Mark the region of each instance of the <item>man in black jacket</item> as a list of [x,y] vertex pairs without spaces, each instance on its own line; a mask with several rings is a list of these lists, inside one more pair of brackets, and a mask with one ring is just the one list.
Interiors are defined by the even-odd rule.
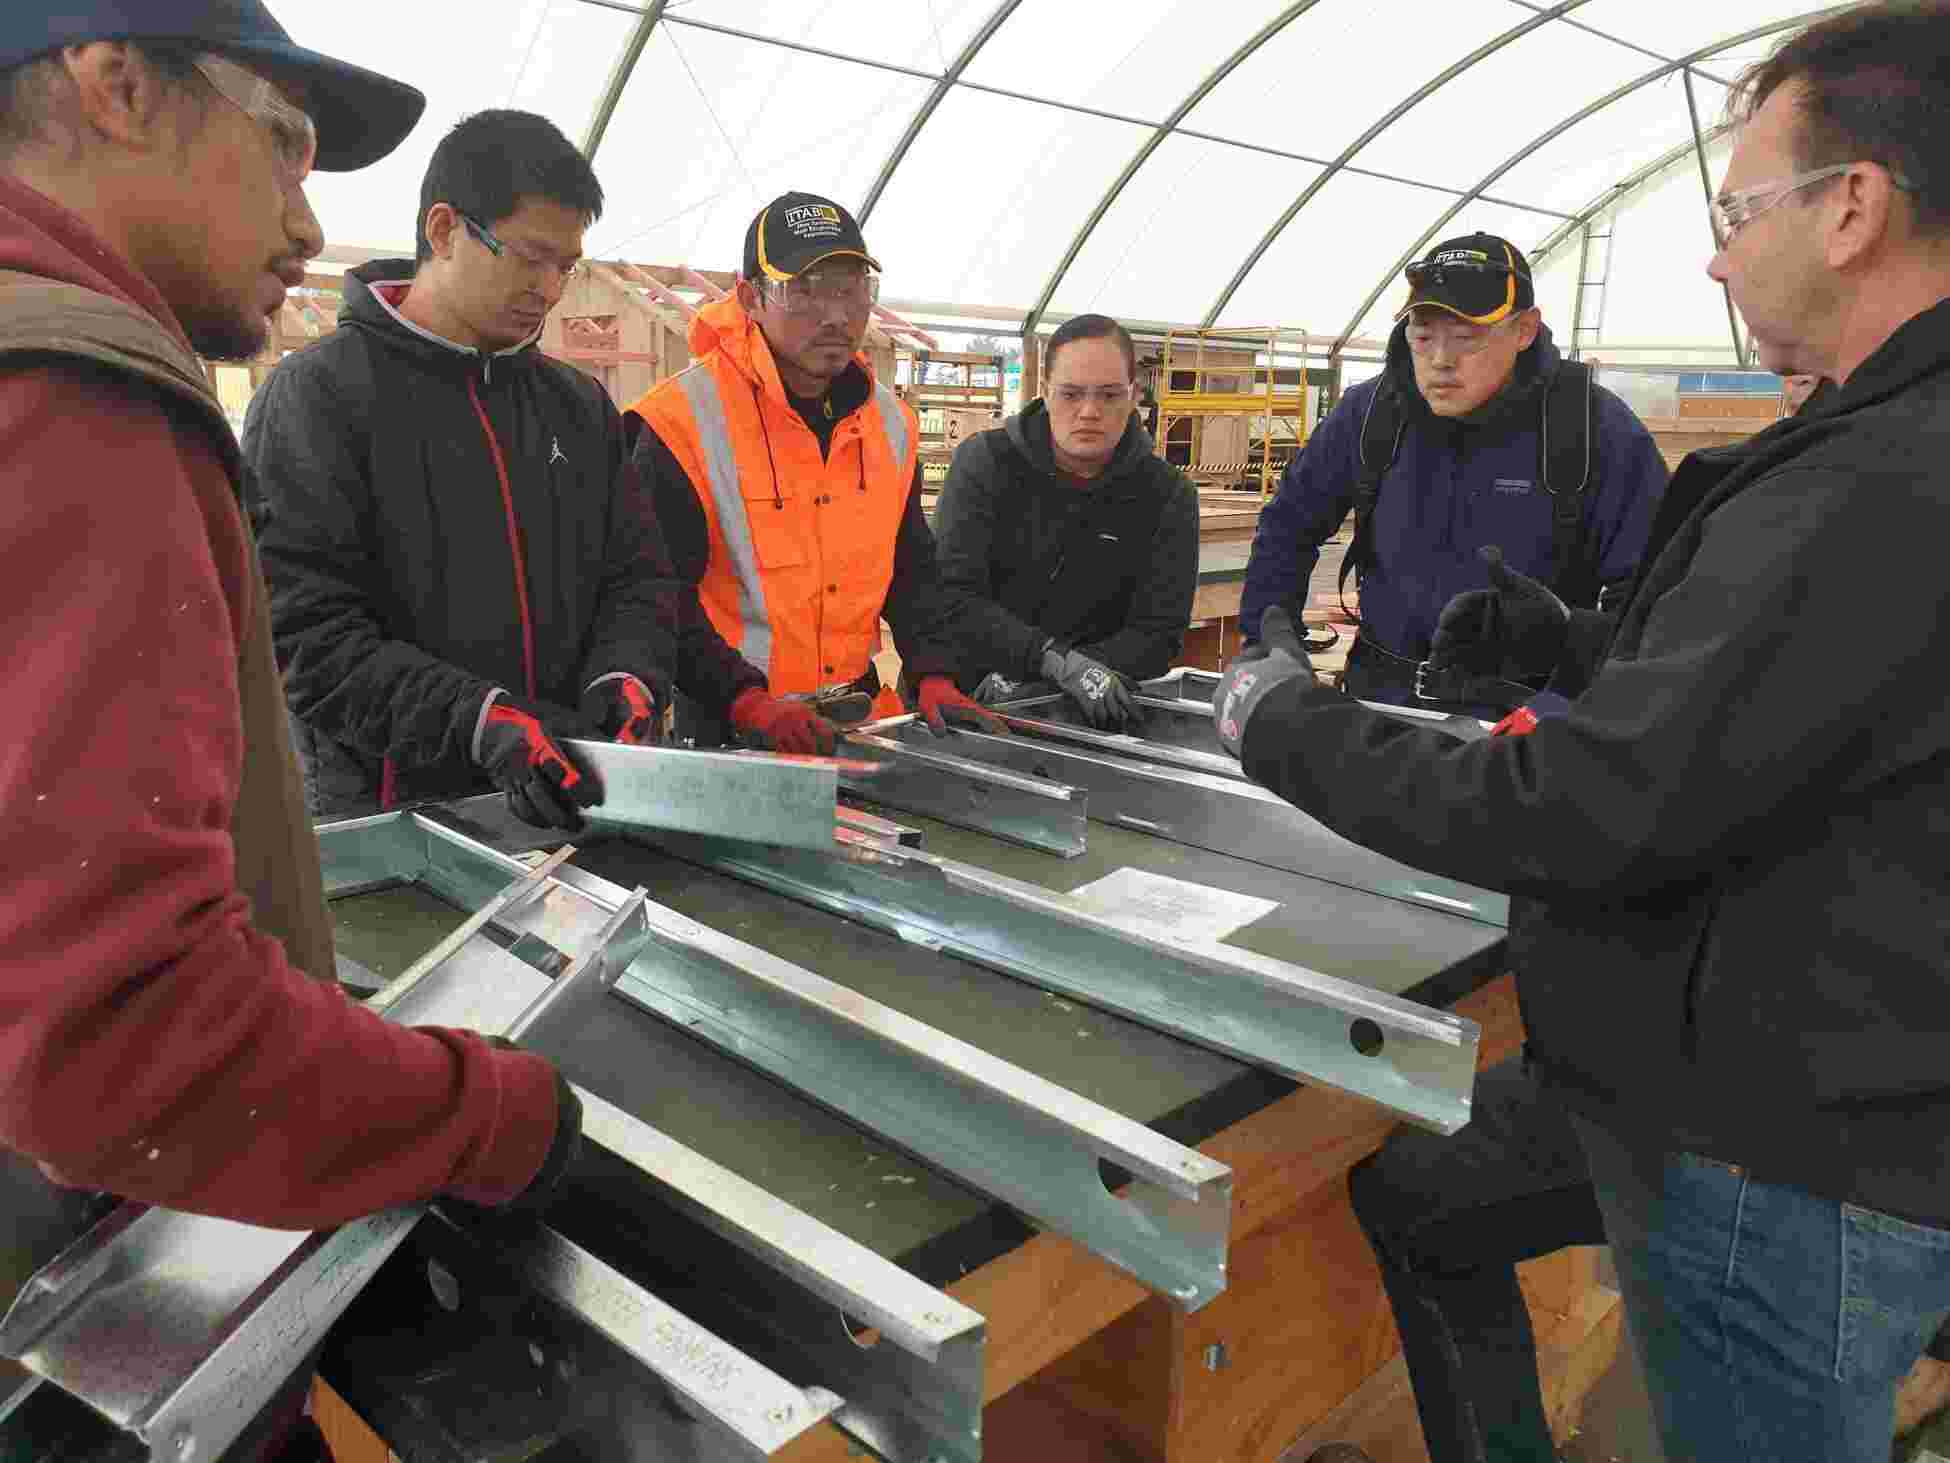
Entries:
[[276,641],[313,816],[343,817],[500,784],[516,812],[531,821],[573,827],[598,790],[558,745],[565,736],[650,740],[676,671],[682,615],[679,594],[619,413],[597,382],[536,349],[544,318],[579,265],[583,230],[600,215],[603,191],[584,159],[550,122],[528,113],[498,111],[466,118],[437,147],[421,191],[417,260],[377,261],[348,273],[339,330],[283,361],[253,399],[243,431]]
[[1739,446],[1692,454],[1673,480],[1615,631],[1512,581],[1476,631],[1493,651],[1514,635],[1557,643],[1556,683],[1573,701],[1530,733],[1460,745],[1317,690],[1284,611],[1220,684],[1214,718],[1250,774],[1347,836],[1399,859],[1516,894],[1510,937],[1536,1081],[1570,1116],[1587,1162],[1669,1457],[1867,1460],[1887,1457],[1893,1388],[1950,1315],[1949,883],[1944,848],[1950,825],[1950,584],[1939,564],[1950,523],[1943,473],[1950,436],[1950,4],[1863,6],[1807,30],[1755,70],[1739,93],[1743,127],[1715,208],[1723,246],[1708,271],[1732,290],[1770,369],[1832,378],[1834,396]]
[[1197,492],[1185,474],[1155,455],[1153,442],[1133,408],[1136,372],[1133,340],[1120,324],[1104,315],[1081,315],[1059,327],[1046,349],[1046,394],[1002,426],[971,437],[956,451],[934,519],[944,580],[951,587],[993,603],[1005,614],[1002,633],[974,654],[960,679],[986,701],[1018,693],[1022,682],[1042,679],[1061,686],[1095,727],[1121,727],[1135,710],[1130,683],[1163,675],[1181,650],[1198,576]]

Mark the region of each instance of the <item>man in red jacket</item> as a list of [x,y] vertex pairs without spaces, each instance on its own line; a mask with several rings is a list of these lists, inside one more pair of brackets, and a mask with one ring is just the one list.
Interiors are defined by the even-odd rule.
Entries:
[[[580,1105],[548,1062],[463,1032],[399,1029],[356,1006],[338,990],[316,852],[292,761],[259,568],[240,502],[240,457],[195,356],[254,356],[273,313],[324,243],[301,186],[310,167],[357,169],[393,150],[425,105],[413,89],[296,47],[258,0],[75,0],[59,13],[10,5],[0,17],[0,605],[0,680],[10,705],[0,768],[0,1307],[63,1239],[63,1185],[264,1225],[310,1229],[440,1194],[498,1206],[546,1188],[574,1152]],[[298,1407],[265,1419],[230,1456],[247,1459],[278,1445]]]

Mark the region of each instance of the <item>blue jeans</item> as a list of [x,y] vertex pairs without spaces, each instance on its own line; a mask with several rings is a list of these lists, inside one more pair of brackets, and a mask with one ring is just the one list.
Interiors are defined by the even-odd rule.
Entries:
[[1691,1154],[1638,1152],[1589,1122],[1576,1120],[1619,1273],[1630,1333],[1643,1368],[1669,1463],[1887,1463],[1896,1390],[1950,1312],[1950,1228],[1924,1226],[1791,1188],[1756,1181],[1736,1167]]

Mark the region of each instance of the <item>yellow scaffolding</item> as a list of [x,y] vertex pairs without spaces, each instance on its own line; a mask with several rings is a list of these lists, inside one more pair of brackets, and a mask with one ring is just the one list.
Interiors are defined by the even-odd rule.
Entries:
[[[1228,416],[1259,423],[1256,437],[1249,432],[1249,449],[1256,446],[1261,498],[1270,497],[1277,480],[1273,459],[1275,421],[1291,421],[1293,450],[1297,452],[1307,439],[1307,347],[1305,333],[1290,327],[1183,328],[1170,329],[1166,338],[1158,403],[1157,454],[1165,457],[1171,425],[1182,418],[1192,420],[1191,472],[1195,479],[1205,470],[1199,462],[1205,421]],[[1289,388],[1278,381],[1283,343],[1299,359],[1298,384]],[[1248,390],[1207,390],[1207,377],[1246,378],[1251,384]],[[1177,389],[1177,378],[1190,374],[1190,389]],[[1251,450],[1238,468],[1242,477],[1253,459]]]

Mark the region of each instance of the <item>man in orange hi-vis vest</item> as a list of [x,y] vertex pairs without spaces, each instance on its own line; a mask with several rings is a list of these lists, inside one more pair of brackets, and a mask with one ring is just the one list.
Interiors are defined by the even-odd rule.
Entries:
[[898,709],[898,700],[881,688],[873,661],[884,615],[920,710],[938,733],[951,718],[1000,732],[1004,726],[958,690],[951,676],[965,654],[992,634],[987,607],[941,584],[933,535],[922,514],[918,424],[914,413],[874,371],[861,349],[879,288],[879,270],[852,215],[828,198],[789,192],[762,209],[748,230],[736,293],[701,310],[690,329],[694,366],[661,383],[630,409],[646,425],[636,449],[677,573],[696,585],[706,617],[745,663],[736,676],[717,665],[679,665],[679,734],[713,745],[738,732],[785,752],[830,753],[843,723]]

